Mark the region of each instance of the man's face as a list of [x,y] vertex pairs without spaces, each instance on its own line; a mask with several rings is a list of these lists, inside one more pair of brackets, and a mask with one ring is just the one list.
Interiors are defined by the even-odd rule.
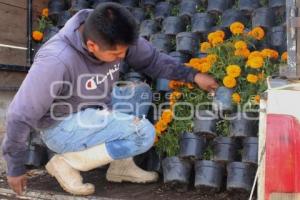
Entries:
[[117,46],[113,49],[104,49],[92,41],[88,39],[87,43],[87,47],[89,52],[91,53],[98,59],[105,62],[112,62],[117,60],[121,60],[125,58],[126,52],[128,48],[128,46],[124,45],[115,45]]

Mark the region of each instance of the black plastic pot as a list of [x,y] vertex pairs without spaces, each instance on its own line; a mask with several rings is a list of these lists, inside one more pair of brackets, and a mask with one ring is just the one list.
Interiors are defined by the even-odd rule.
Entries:
[[46,42],[47,41],[59,32],[59,28],[55,26],[49,26],[51,27],[47,27],[45,30],[44,35],[43,42]]
[[268,29],[272,27],[274,25],[275,17],[272,11],[272,9],[266,7],[262,7],[257,9],[253,12],[252,21],[252,27],[256,27],[259,26]]
[[72,5],[70,10],[73,14],[79,11],[79,10],[86,9],[90,7],[90,3],[89,0],[72,0]]
[[180,150],[179,157],[193,161],[193,160],[197,160],[202,158],[202,154],[206,144],[206,140],[205,138],[192,133],[186,132],[187,133],[183,133],[180,140]]
[[257,164],[258,160],[258,138],[256,137],[248,137],[243,139],[243,145],[242,160],[243,162],[253,164]]
[[244,13],[248,15],[252,14],[253,11],[259,7],[260,7],[260,3],[259,0],[239,0],[239,10],[240,10]]
[[26,158],[25,163],[26,167],[32,168],[33,167],[39,167],[44,165],[47,161],[48,160],[47,151],[46,147],[38,145],[34,145],[30,144],[29,147]]
[[219,192],[221,189],[224,177],[225,170],[223,166],[219,163],[213,161],[203,160],[201,161],[196,161],[195,164],[195,188],[200,191],[203,192]]
[[171,39],[168,35],[161,33],[157,33],[152,35],[151,34],[150,41],[154,47],[155,47],[161,52],[167,53],[171,51],[172,49],[171,43]]
[[242,137],[240,138],[247,137],[253,137],[257,136],[258,128],[258,114],[253,112],[239,112],[230,115],[231,119],[230,120],[230,137]]
[[141,3],[142,7],[146,9],[146,10],[153,9],[155,6],[158,0],[141,0]]
[[160,2],[156,5],[155,10],[154,14],[155,18],[155,19],[160,21],[169,16],[171,12],[171,4],[168,2]]
[[152,20],[145,20],[141,23],[140,28],[140,36],[142,37],[146,37],[144,38],[149,39],[151,35],[156,33],[158,30],[158,25],[156,21]]
[[233,90],[222,86],[223,87],[220,87],[216,90],[215,95],[213,99],[213,109],[216,111],[223,111],[221,112],[231,111],[233,108],[232,100],[232,96]]
[[180,52],[174,51],[175,52],[171,52],[169,55],[174,58],[179,62],[181,63],[185,63],[190,62],[188,61],[192,58],[191,57],[189,54],[185,54]]
[[51,0],[48,2],[49,16],[54,22],[55,23],[56,23],[58,15],[63,11],[68,9],[68,4],[67,0]]
[[48,162],[55,154],[56,156],[56,152],[53,151],[48,148],[47,149],[47,154]]
[[126,7],[132,9],[130,8],[134,8],[138,7],[138,1],[136,0],[119,0],[120,4],[121,4]]
[[247,163],[239,162],[232,162],[227,165],[227,190],[230,191],[237,191],[250,192],[252,187],[255,175],[256,169],[257,168]]
[[182,0],[179,5],[179,16],[189,19],[192,17],[195,12],[196,14],[198,3],[197,5],[197,1],[193,0]]
[[286,5],[286,1],[284,0],[269,0],[269,7],[274,8],[278,8],[287,6]]
[[60,30],[63,26],[64,28],[65,23],[72,17],[72,15],[70,11],[64,11],[62,12],[58,15],[57,26]]
[[218,122],[218,118],[217,117],[212,111],[208,110],[197,110],[196,113],[194,120],[194,124],[193,131],[194,133],[200,135],[200,136],[204,135],[207,139],[213,138],[217,136],[216,131],[216,123]]
[[225,163],[232,162],[236,160],[237,158],[237,146],[236,142],[233,138],[225,137],[216,137],[213,142],[213,160],[218,162]]
[[[111,2],[111,0],[93,0],[91,4],[92,6],[92,8],[96,8],[98,4],[107,2]],[[116,2],[118,1],[113,1]]]
[[198,51],[199,41],[197,35],[193,33],[189,32],[181,32],[176,35],[176,51],[180,51],[180,52],[189,54],[191,55]]
[[198,58],[202,58],[207,57],[207,53],[196,52],[193,57]]
[[158,154],[154,148],[151,148],[148,153],[147,157],[146,170],[151,171],[155,171],[161,173],[162,173],[162,157]]
[[193,33],[200,33],[200,34],[209,32],[210,30],[214,25],[215,21],[213,17],[210,14],[206,13],[197,13],[193,15],[191,20],[192,30]]
[[227,28],[230,27],[231,24],[237,21],[238,21],[244,24],[248,21],[246,17],[243,13],[242,11],[234,9],[229,9],[224,12],[223,11],[221,27],[223,28]]
[[136,20],[138,24],[142,24],[141,23],[145,18],[145,13],[142,8],[136,8],[132,9],[132,12],[131,12],[134,17]]
[[170,187],[174,187],[178,189],[181,188],[185,190],[188,186],[191,174],[192,166],[190,162],[179,158],[180,157],[169,157],[165,158],[162,162],[164,181],[164,183],[170,186]]
[[271,47],[275,49],[281,53],[287,50],[287,40],[286,27],[282,26],[271,27],[270,38],[270,43]]
[[176,34],[181,32],[185,30],[185,23],[183,19],[179,17],[175,16],[172,16],[165,18],[162,25],[162,32],[163,32],[168,35],[176,35]]
[[216,14],[221,14],[226,10],[230,8],[232,1],[233,0],[210,0],[208,1],[207,12],[208,12],[212,14],[218,15]]
[[172,89],[169,87],[169,83],[170,81],[166,79],[157,79],[156,82],[156,91],[169,91]]

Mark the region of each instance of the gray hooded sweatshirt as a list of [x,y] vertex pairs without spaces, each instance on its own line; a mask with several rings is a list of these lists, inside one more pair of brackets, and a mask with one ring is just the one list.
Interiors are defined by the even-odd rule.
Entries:
[[[81,109],[90,105],[105,104],[110,104],[110,93],[114,82],[118,81],[121,59],[110,63],[103,62],[90,55],[84,47],[78,28],[93,10],[86,9],[79,12],[71,18],[61,30],[56,35],[43,45],[34,58],[34,62],[29,71],[20,88],[8,108],[6,119],[6,134],[2,146],[3,154],[7,164],[7,175],[12,176],[18,176],[24,174],[26,170],[24,165],[26,156],[28,139],[30,134],[31,129],[36,129],[41,130],[55,125],[59,121],[57,117],[62,117],[72,113],[80,111]],[[156,50],[149,42],[142,38],[139,38],[136,44],[129,47],[126,55],[125,60],[135,71],[144,73],[154,79],[158,78],[164,78],[172,80],[180,80],[189,82],[193,82],[196,71],[186,67],[179,63],[173,58]]]

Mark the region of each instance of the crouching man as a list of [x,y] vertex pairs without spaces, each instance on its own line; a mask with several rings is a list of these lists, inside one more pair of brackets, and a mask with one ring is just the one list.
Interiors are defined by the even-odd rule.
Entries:
[[[89,183],[83,184],[80,171],[87,171],[110,163],[106,177],[108,181],[120,182],[125,181],[140,183],[153,182],[159,178],[155,172],[148,172],[137,167],[131,158],[148,150],[154,144],[155,132],[153,125],[146,119],[142,119],[119,112],[106,105],[110,105],[112,85],[119,79],[120,61],[125,60],[135,71],[144,73],[153,78],[162,78],[194,82],[203,89],[210,90],[217,88],[215,80],[209,76],[186,67],[167,55],[159,52],[147,41],[138,37],[137,25],[134,18],[126,8],[114,3],[102,3],[94,10],[82,10],[72,17],[61,31],[43,45],[36,55],[30,70],[10,105],[7,113],[6,134],[2,146],[4,157],[7,163],[7,179],[10,186],[16,193],[21,194],[26,187],[26,172],[24,164],[26,156],[27,143],[31,128],[40,130],[41,136],[47,147],[57,153],[46,165],[46,169],[50,175],[54,176],[59,183],[67,192],[77,195],[88,195],[93,193],[95,189],[93,185]],[[90,106],[99,105],[99,109]]]

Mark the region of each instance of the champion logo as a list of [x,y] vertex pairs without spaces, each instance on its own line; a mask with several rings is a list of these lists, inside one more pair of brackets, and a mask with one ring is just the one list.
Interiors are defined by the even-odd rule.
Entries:
[[108,76],[110,79],[110,80],[114,80],[113,74],[118,71],[119,71],[120,67],[120,63],[113,66],[115,67],[113,69],[109,69],[109,70],[106,74],[105,76],[101,76],[97,75],[93,77],[92,77],[86,81],[85,86],[86,89],[88,90],[92,90],[96,89],[98,85],[102,84],[103,82],[107,80]]

